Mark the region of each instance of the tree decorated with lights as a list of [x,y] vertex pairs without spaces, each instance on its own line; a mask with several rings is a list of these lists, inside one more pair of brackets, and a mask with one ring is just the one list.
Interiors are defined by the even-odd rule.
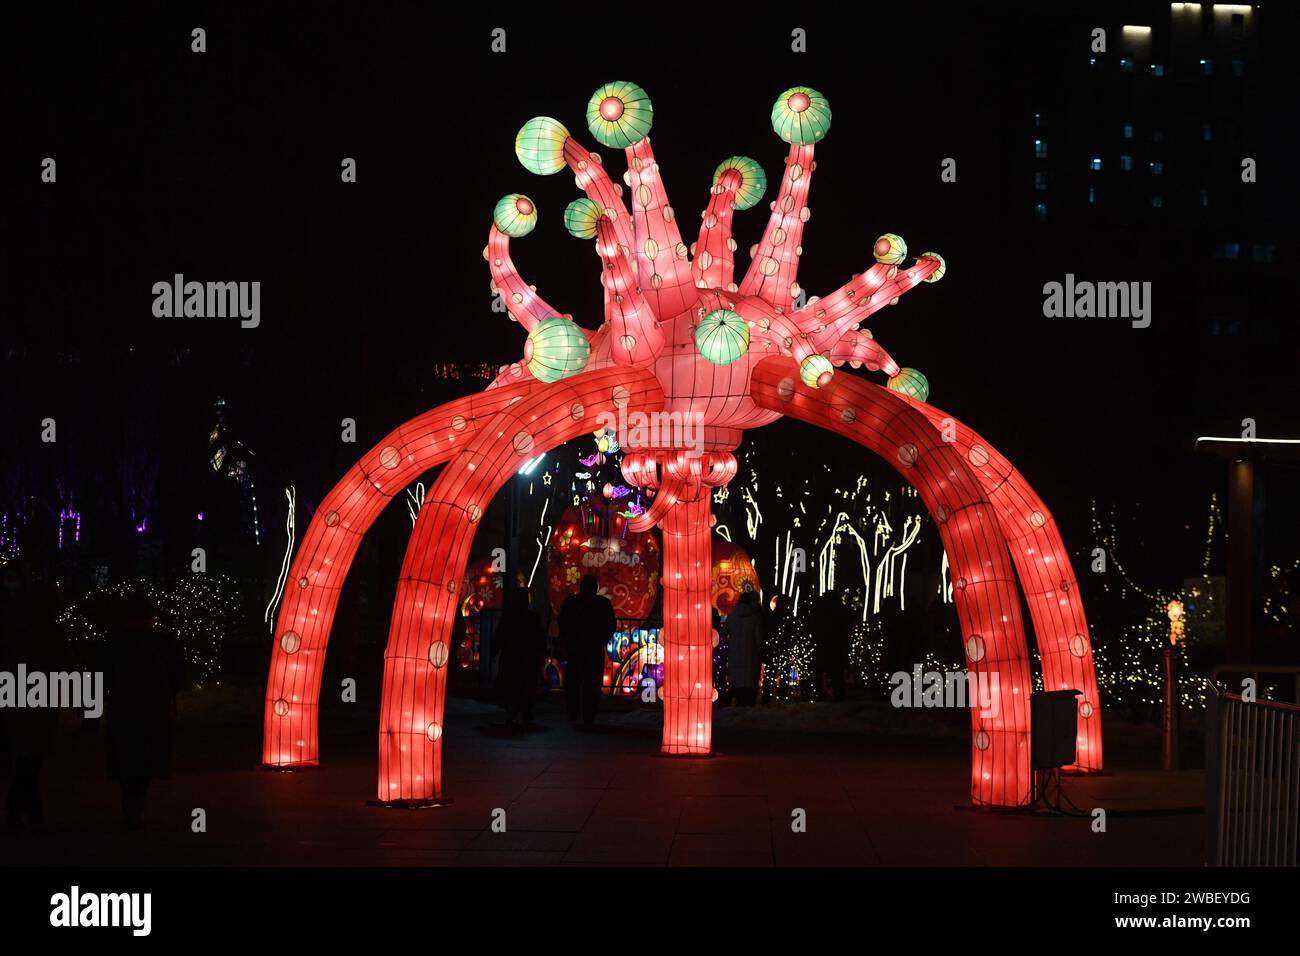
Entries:
[[[545,301],[512,264],[510,242],[534,231],[539,209],[525,194],[508,194],[496,204],[485,253],[496,294],[527,334],[522,361],[504,367],[486,391],[433,409],[400,426],[359,461],[323,500],[296,555],[279,612],[266,700],[263,763],[278,768],[318,763],[317,718],[323,658],[339,592],[361,538],[385,504],[429,468],[443,466],[420,510],[403,563],[386,651],[380,733],[379,802],[427,804],[442,798],[441,753],[452,620],[474,531],[494,493],[529,459],[612,420],[619,422],[623,477],[655,498],[632,530],[660,526],[663,536],[664,752],[709,754],[713,709],[710,543],[710,495],[732,478],[743,433],[789,415],[845,436],[879,453],[915,487],[935,522],[950,562],[967,666],[974,673],[997,671],[1001,698],[995,717],[972,710],[972,801],[1014,806],[1030,799],[1029,702],[1032,683],[1016,574],[1030,609],[1047,687],[1079,689],[1078,769],[1101,769],[1101,731],[1088,628],[1067,554],[1049,512],[1018,472],[981,437],[927,403],[929,385],[921,373],[900,366],[861,323],[917,285],[941,279],[946,263],[933,251],[912,259],[899,235],[880,236],[870,268],[827,296],[805,300],[797,280],[816,147],[831,128],[831,105],[817,90],[796,86],[779,95],[770,114],[774,131],[790,146],[765,230],[738,282],[732,215],[754,207],[768,190],[767,176],[756,160],[735,156],[717,165],[695,243],[686,245],[648,136],[654,113],[646,92],[628,81],[600,86],[588,102],[587,125],[596,140],[627,155],[626,192],[559,121],[545,116],[529,120],[516,136],[516,152],[525,169],[543,176],[570,169],[583,196],[564,209],[563,222],[573,237],[594,241],[604,293],[604,323],[593,332]],[[687,448],[664,435],[687,417],[702,427],[702,441]],[[842,370],[845,365],[888,375],[886,388]],[[631,421],[663,426],[622,432]]]

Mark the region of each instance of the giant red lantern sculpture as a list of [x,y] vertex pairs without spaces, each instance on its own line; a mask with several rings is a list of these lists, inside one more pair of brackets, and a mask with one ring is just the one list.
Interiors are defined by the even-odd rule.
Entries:
[[[338,595],[361,538],[381,509],[424,471],[443,465],[418,516],[401,571],[386,652],[381,719],[378,794],[381,803],[418,804],[440,798],[442,731],[452,618],[474,530],[494,493],[526,460],[609,421],[619,423],[625,480],[656,492],[652,506],[632,524],[637,531],[659,524],[663,534],[664,752],[706,755],[712,744],[710,491],[731,479],[742,433],[788,415],[837,432],[877,452],[915,486],[933,517],[948,556],[968,669],[979,674],[997,671],[998,707],[972,711],[972,801],[1013,806],[1030,801],[1030,664],[1016,576],[1028,602],[1046,687],[1079,689],[1077,769],[1096,770],[1103,764],[1100,716],[1088,628],[1069,559],[1048,509],[1014,468],[988,442],[927,403],[925,377],[898,365],[861,323],[920,283],[937,281],[946,268],[940,255],[928,251],[910,262],[903,239],[888,233],[874,245],[874,264],[837,291],[799,307],[798,267],[816,146],[830,128],[830,105],[816,90],[795,86],[776,99],[771,125],[790,147],[767,225],[741,281],[736,282],[732,213],[755,206],[767,188],[763,169],[753,160],[737,156],[718,165],[695,245],[684,242],[649,140],[652,106],[639,86],[607,83],[589,100],[588,127],[600,143],[625,150],[630,205],[601,162],[552,118],[531,119],[518,133],[515,152],[528,170],[545,175],[569,168],[586,195],[564,211],[570,233],[595,240],[605,294],[605,321],[597,331],[586,330],[541,298],[511,262],[510,241],[532,231],[538,210],[526,196],[510,194],[497,203],[485,253],[497,293],[528,334],[523,362],[505,367],[486,392],[436,408],[401,426],[369,452],[321,502],[294,561],[279,614],[266,700],[263,762],[281,768],[318,762],[317,717],[323,659]],[[887,388],[835,369],[847,364],[890,375]],[[687,448],[679,438],[699,426]]]

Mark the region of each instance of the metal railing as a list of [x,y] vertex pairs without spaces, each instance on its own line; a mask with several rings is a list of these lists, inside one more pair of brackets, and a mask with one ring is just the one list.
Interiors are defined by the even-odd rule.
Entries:
[[1300,697],[1300,667],[1218,667],[1212,672],[1209,682],[1207,725],[1206,803],[1207,815],[1206,862],[1213,866],[1296,866],[1300,859],[1300,705],[1271,700],[1244,700],[1241,694],[1227,693],[1220,679],[1226,674],[1290,674]]

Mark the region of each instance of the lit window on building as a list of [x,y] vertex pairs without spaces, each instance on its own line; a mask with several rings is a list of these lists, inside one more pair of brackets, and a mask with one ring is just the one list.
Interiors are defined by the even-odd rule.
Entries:
[[1276,256],[1276,246],[1272,243],[1255,243],[1252,248],[1252,255],[1253,261],[1257,264],[1274,264]]
[[1130,124],[1125,124],[1123,127],[1123,137],[1127,139],[1132,139],[1134,135],[1134,127]]
[[1039,140],[1034,140],[1035,158],[1042,159],[1047,158],[1048,154],[1047,145],[1045,141]]
[[1156,194],[1151,196],[1151,204],[1152,208],[1163,208],[1163,200],[1162,195]]
[[1041,113],[1034,113],[1034,123],[1035,127],[1041,127],[1042,123],[1042,117]]
[[1088,204],[1095,204],[1096,200],[1096,187],[1091,184],[1088,188]]
[[1213,75],[1213,61],[1210,59],[1206,59],[1202,58],[1199,62],[1202,74],[1208,76]]
[[1220,252],[1221,256],[1226,259],[1238,259],[1240,254],[1240,247],[1238,242],[1231,241],[1222,243]]
[[1155,77],[1163,77],[1165,73],[1163,64],[1154,63],[1150,65],[1151,75]]
[[1132,171],[1133,167],[1133,158],[1131,155],[1123,154],[1119,158],[1119,166],[1122,171]]
[[1046,171],[1035,171],[1035,189],[1041,191],[1048,189],[1048,175]]
[[1162,175],[1164,170],[1162,161],[1151,161],[1149,164],[1149,170],[1152,175]]
[[1093,156],[1090,161],[1090,168],[1094,171],[1100,171],[1103,167],[1103,162],[1101,156]]
[[1130,73],[1134,72],[1134,62],[1132,58],[1126,57],[1120,57],[1120,71],[1126,73]]
[[1047,219],[1047,208],[1046,203],[1036,203],[1034,209],[1036,219],[1041,222],[1045,222]]

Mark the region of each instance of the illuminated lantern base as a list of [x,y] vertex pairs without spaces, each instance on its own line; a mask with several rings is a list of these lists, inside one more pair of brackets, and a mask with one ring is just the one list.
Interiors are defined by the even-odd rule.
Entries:
[[711,490],[701,485],[694,500],[679,500],[668,509],[661,523],[664,545],[664,624],[661,634],[665,658],[665,681],[660,693],[664,705],[663,752],[673,754],[708,754],[711,749],[713,694],[712,671],[712,607],[709,599],[712,572],[710,507]]

